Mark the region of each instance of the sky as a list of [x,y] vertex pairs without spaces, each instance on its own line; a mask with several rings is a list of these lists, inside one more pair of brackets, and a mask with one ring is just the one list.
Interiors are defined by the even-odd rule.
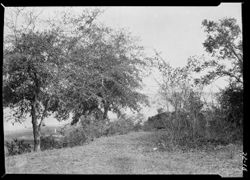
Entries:
[[105,12],[101,18],[102,22],[116,28],[127,28],[133,35],[137,36],[141,39],[141,43],[150,51],[153,49],[162,52],[162,56],[174,66],[180,66],[184,65],[188,57],[192,55],[203,53],[202,43],[205,39],[205,33],[203,32],[201,23],[203,19],[216,20],[226,17],[233,17],[237,19],[238,23],[241,23],[241,3],[224,3],[217,7],[144,7],[107,7]]
[[[202,45],[206,37],[201,24],[204,19],[212,20],[216,20],[227,17],[231,17],[235,18],[240,26],[242,26],[241,3],[223,3],[216,7],[207,6],[185,7],[163,6],[145,7],[128,7],[130,6],[122,7],[101,7],[106,11],[99,17],[98,21],[115,29],[124,28],[130,32],[134,36],[138,37],[140,41],[138,42],[144,47],[147,54],[151,55],[154,49],[161,53],[161,56],[173,66],[176,67],[185,65],[188,58],[194,55],[201,55],[205,53],[205,50]],[[144,88],[145,93],[149,94],[153,94],[157,92],[157,83],[153,80],[159,78],[156,71],[152,76],[143,79],[145,85]],[[55,11],[61,12],[62,8],[54,7],[45,7],[41,16],[46,17],[53,16]],[[208,86],[208,91],[212,91],[219,87],[225,86],[225,80],[219,80],[209,88]],[[81,11],[82,7],[74,7],[70,9],[76,13]],[[6,123],[6,129],[14,129],[12,125]],[[57,124],[56,120],[48,120],[48,123]],[[29,122],[26,126],[30,126]]]
[[[204,32],[201,24],[204,19],[212,20],[216,20],[227,17],[232,17],[236,18],[239,25],[242,26],[241,23],[241,3],[223,3],[217,7],[141,7],[108,7],[101,18],[101,22],[116,28],[125,28],[141,39],[141,44],[145,47],[147,54],[152,54],[154,49],[161,53],[161,56],[173,66],[176,67],[185,65],[187,60],[190,56],[206,54],[202,44],[205,40],[206,36]],[[145,87],[145,92],[150,94],[152,93],[156,93],[158,88],[157,84],[154,79],[159,79],[159,75],[156,71],[152,76],[144,79]],[[220,79],[210,86],[206,87],[206,91],[217,91],[225,86],[226,84],[225,80]]]

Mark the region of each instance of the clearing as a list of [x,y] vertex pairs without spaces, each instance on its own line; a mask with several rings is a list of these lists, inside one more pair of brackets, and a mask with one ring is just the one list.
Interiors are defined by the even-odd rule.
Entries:
[[160,132],[154,131],[156,132],[132,132],[128,134],[97,138],[89,144],[83,146],[79,146],[71,148],[57,149],[40,152],[35,152],[14,156],[5,157],[6,173],[8,174],[12,173],[23,174],[218,174],[224,177],[243,177],[242,166],[242,156],[241,158],[242,145],[234,145],[221,147],[215,150],[207,151],[194,151],[184,152],[180,151],[170,152],[154,150],[155,146],[155,139]]

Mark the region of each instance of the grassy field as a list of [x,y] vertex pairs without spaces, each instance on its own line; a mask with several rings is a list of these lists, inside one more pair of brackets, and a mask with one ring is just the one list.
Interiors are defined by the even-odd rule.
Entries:
[[159,130],[154,132],[134,132],[124,135],[119,135],[108,137],[102,137],[97,139],[89,144],[72,148],[58,149],[20,155],[7,157],[5,159],[7,173],[38,174],[87,174],[218,174],[224,177],[242,177],[242,160],[240,152],[242,151],[242,145],[234,145],[222,146],[209,151],[193,151],[185,152],[179,151],[169,152],[159,151],[155,149],[155,141],[161,132]]

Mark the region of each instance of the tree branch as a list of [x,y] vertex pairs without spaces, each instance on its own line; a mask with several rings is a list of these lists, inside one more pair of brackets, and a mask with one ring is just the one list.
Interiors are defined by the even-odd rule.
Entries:
[[223,71],[219,72],[223,75],[225,75],[235,78],[239,83],[243,83],[243,82],[240,77],[237,76],[232,73],[231,73],[227,71]]
[[243,59],[239,57],[237,53],[235,51],[231,44],[227,45],[227,47],[228,48],[232,51],[234,55],[238,60],[239,62],[243,64]]

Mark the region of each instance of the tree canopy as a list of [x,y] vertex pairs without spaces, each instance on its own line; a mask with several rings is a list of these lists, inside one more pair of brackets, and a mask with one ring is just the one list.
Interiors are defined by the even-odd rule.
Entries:
[[[109,110],[119,114],[122,108],[128,108],[138,111],[143,103],[147,104],[147,97],[137,91],[141,88],[141,76],[143,73],[143,69],[147,64],[143,52],[143,48],[139,46],[130,34],[122,30],[117,31],[103,25],[96,23],[95,20],[101,12],[97,9],[92,11],[83,11],[82,14],[75,16],[69,12],[65,12],[56,22],[52,20],[47,21],[49,28],[45,29],[40,29],[35,27],[37,17],[31,11],[27,14],[30,19],[27,26],[22,26],[18,28],[14,22],[6,24],[12,33],[5,37],[3,76],[3,98],[4,106],[15,110],[16,121],[21,123],[21,119],[25,114],[30,114],[32,120],[35,146],[34,150],[40,150],[40,129],[44,118],[53,113],[58,120],[66,120],[72,112],[73,114],[72,124],[76,123],[82,115],[88,114],[96,110],[103,114],[102,119],[107,119],[107,114]],[[24,9],[15,9],[16,20],[22,13]]]
[[115,31],[109,28],[95,24],[92,24],[92,29],[87,34],[83,34],[75,43],[74,47],[70,53],[68,54],[69,60],[63,73],[65,77],[64,80],[69,84],[62,89],[64,96],[64,101],[67,105],[68,112],[74,109],[74,123],[78,121],[79,117],[88,111],[89,112],[96,109],[102,109],[103,113],[103,119],[107,118],[107,112],[112,111],[119,114],[122,108],[129,108],[133,110],[139,110],[139,103],[147,103],[146,96],[136,91],[141,88],[141,80],[142,68],[147,66],[143,58],[142,47],[135,44],[134,41],[129,34],[123,31]]
[[206,75],[201,78],[201,82],[208,84],[217,78],[224,77],[229,77],[230,83],[234,83],[235,85],[242,86],[243,84],[243,55],[242,36],[241,27],[237,24],[236,19],[232,18],[224,18],[217,21],[210,21],[205,19],[202,23],[204,30],[207,35],[207,37],[203,45],[206,51],[212,55],[212,58],[201,63],[199,67],[197,67],[196,72],[200,72],[201,71],[209,68],[213,68],[213,70],[209,71]]

